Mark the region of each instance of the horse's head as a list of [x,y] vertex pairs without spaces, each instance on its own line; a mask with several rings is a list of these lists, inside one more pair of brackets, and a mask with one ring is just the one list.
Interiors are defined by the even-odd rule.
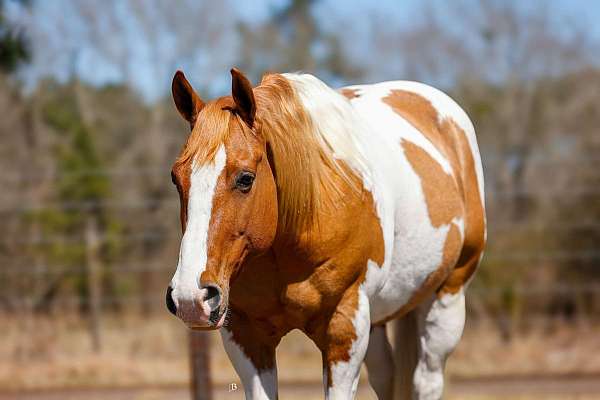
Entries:
[[198,329],[215,329],[222,326],[227,309],[230,283],[235,277],[247,255],[266,251],[272,245],[278,224],[277,194],[266,141],[256,118],[256,104],[251,84],[241,72],[232,68],[232,96],[224,97],[204,104],[180,70],[175,75],[172,86],[174,101],[179,113],[191,124],[191,134],[172,170],[172,177],[179,193],[181,208],[180,215],[183,233],[177,269],[167,291],[166,297],[167,307],[190,327]]

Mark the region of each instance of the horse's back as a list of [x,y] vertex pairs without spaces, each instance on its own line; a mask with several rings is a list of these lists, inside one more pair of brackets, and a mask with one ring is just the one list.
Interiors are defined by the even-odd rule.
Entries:
[[[423,137],[417,141],[427,140],[424,124],[424,120],[441,121],[448,119],[453,121],[462,130],[468,141],[471,152],[475,161],[475,166],[479,191],[484,198],[483,173],[475,131],[472,122],[466,113],[450,96],[438,89],[419,82],[398,80],[366,85],[356,85],[343,88],[342,92],[352,103],[358,111],[367,110],[371,112],[376,109],[375,117],[393,112],[401,116],[405,123],[409,123],[418,130],[418,134]],[[393,126],[405,125],[396,120],[396,124],[391,124],[392,129],[375,130],[383,135],[408,139],[413,138],[414,130],[397,129]],[[431,154],[434,158],[438,159],[436,154]],[[420,119],[422,123],[414,123]],[[425,145],[430,150],[429,146]]]
[[[369,85],[352,86],[342,90],[360,116],[368,123],[371,146],[380,150],[365,149],[372,165],[376,183],[373,194],[376,200],[386,243],[386,262],[379,271],[370,271],[368,277],[372,300],[372,316],[375,321],[384,320],[409,311],[431,293],[456,293],[466,284],[479,263],[485,240],[485,222],[483,176],[480,157],[473,126],[467,115],[457,103],[441,91],[421,83],[406,81],[393,81]],[[387,156],[383,161],[382,152]]]

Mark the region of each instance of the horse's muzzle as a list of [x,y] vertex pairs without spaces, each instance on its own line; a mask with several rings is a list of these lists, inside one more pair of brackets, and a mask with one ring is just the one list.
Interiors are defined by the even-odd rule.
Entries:
[[168,310],[182,320],[190,329],[218,329],[223,325],[227,306],[224,301],[223,293],[221,289],[218,285],[210,284],[206,284],[196,289],[190,290],[179,290],[170,286],[167,288],[166,297],[166,303]]

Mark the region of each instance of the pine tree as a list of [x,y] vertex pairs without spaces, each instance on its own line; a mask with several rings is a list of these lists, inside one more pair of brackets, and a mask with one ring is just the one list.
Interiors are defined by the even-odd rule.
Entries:
[[[24,32],[14,27],[10,22],[6,20],[4,13],[4,1],[0,0],[0,70],[7,73],[13,73],[23,62],[27,62],[30,58],[29,42]],[[26,0],[16,0],[26,5],[30,1]]]

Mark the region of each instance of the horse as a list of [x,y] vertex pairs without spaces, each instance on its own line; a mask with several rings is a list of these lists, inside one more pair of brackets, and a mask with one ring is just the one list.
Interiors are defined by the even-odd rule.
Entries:
[[[176,109],[190,125],[190,133],[172,168],[172,179],[179,193],[182,236],[177,268],[166,294],[167,308],[193,330],[220,330],[225,350],[242,382],[247,399],[277,399],[276,347],[284,335],[297,328],[310,338],[322,353],[325,399],[354,399],[362,362],[366,364],[369,381],[379,399],[392,399],[395,383],[407,398],[438,399],[443,396],[445,360],[460,341],[465,321],[465,290],[481,260],[486,239],[483,174],[474,128],[466,113],[445,93],[424,84],[404,80],[349,86],[336,91],[311,74],[267,73],[255,88],[240,70],[233,68],[231,94],[204,103],[180,70],[175,73],[171,89]],[[401,358],[394,366],[385,323],[397,319]]]

